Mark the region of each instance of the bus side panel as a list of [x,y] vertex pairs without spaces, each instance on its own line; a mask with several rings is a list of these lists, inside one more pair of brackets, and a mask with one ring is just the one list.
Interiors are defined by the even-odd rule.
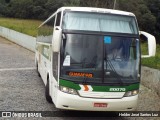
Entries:
[[41,76],[41,71],[42,67],[41,62],[41,55],[42,49],[41,44],[37,43],[36,42],[36,46],[35,59],[36,67],[39,67],[37,69]]
[[[56,76],[59,76],[59,71],[58,73],[59,69],[58,68],[60,61],[58,58],[59,55],[58,54],[54,54],[53,52],[52,57],[51,62],[52,60],[51,64],[52,68],[51,66],[50,77],[50,84],[51,82],[50,87],[50,94],[55,105],[56,102],[58,90],[59,89],[58,82],[58,77]],[[54,69],[54,68],[55,64],[57,69]],[[57,75],[55,75],[55,71],[57,71]]]
[[38,55],[37,53],[38,63],[39,71],[43,81],[46,86],[47,80],[48,76],[49,78],[49,74],[51,63],[51,51],[50,53],[51,49],[51,45],[49,44],[45,44],[41,43],[39,44],[40,43],[37,44],[38,48],[38,53],[37,51]]

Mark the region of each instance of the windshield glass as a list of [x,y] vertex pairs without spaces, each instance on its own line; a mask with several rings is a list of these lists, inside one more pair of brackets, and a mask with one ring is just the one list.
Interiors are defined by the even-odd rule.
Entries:
[[64,79],[75,81],[87,82],[94,83],[123,83],[131,80],[132,81],[137,80],[137,79],[139,72],[139,41],[134,38],[126,37],[118,37],[103,35],[91,35],[75,34],[63,33],[64,37],[62,41],[61,50],[61,77]]
[[70,34],[66,34],[66,38],[63,42],[62,62],[61,64],[62,66],[62,76],[67,78],[76,80],[81,81],[85,79],[93,79],[91,78],[98,79],[94,81],[96,82],[101,82],[101,79],[103,75],[102,72],[102,66],[101,62],[103,58],[103,41],[101,40],[102,38],[101,36],[87,35]]
[[71,11],[73,12],[66,12],[64,13],[63,22],[63,29],[71,30],[75,30],[92,31],[105,32],[120,33],[137,34],[138,34],[135,17],[131,16],[128,16],[116,15],[104,13],[80,12],[75,12]]
[[123,81],[128,80],[135,80],[139,77],[137,76],[139,73],[139,43],[138,39],[126,37],[118,37],[104,36],[104,79],[105,77],[104,81],[106,82],[109,80],[107,79],[112,80],[116,78],[116,79],[121,81],[123,84]]

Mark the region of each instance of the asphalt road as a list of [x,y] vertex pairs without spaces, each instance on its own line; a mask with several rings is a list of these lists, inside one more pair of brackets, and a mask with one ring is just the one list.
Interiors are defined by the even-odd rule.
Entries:
[[[86,117],[82,118],[78,117],[68,117],[68,113],[64,111],[56,109],[53,104],[49,104],[46,100],[44,95],[45,89],[45,87],[41,79],[38,75],[35,68],[34,61],[34,53],[15,44],[4,39],[5,38],[0,38],[0,111],[58,111],[59,116],[58,117],[48,118],[41,118],[44,119],[67,120],[80,120],[84,119],[89,120],[105,119],[106,120],[107,118],[98,116],[98,118],[94,118],[94,114],[98,114],[101,115],[100,113],[94,112],[89,113],[91,117]],[[160,97],[153,91],[141,85],[140,92],[138,106],[137,110],[140,111],[160,111]],[[127,117],[119,117],[117,118],[108,118],[110,119],[128,120],[137,119],[149,119],[153,120],[153,119],[157,120],[160,119],[160,118],[152,118],[148,117],[146,118],[140,117],[142,118],[132,117],[133,118]],[[74,112],[73,114],[81,115],[85,115],[85,112]],[[63,117],[60,117],[61,113],[63,113]]]

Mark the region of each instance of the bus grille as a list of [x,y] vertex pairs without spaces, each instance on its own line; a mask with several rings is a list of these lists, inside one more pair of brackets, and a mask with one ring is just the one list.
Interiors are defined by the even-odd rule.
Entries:
[[95,98],[103,98],[101,99],[105,98],[112,99],[118,98],[122,98],[124,96],[125,92],[98,92],[84,91],[79,91],[79,95],[82,97]]

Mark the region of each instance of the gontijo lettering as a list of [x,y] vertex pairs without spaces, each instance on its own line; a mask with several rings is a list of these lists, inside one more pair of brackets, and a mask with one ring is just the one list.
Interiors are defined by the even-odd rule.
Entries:
[[93,74],[92,73],[88,73],[76,72],[69,72],[69,76],[78,77],[85,77],[92,78],[93,76]]

